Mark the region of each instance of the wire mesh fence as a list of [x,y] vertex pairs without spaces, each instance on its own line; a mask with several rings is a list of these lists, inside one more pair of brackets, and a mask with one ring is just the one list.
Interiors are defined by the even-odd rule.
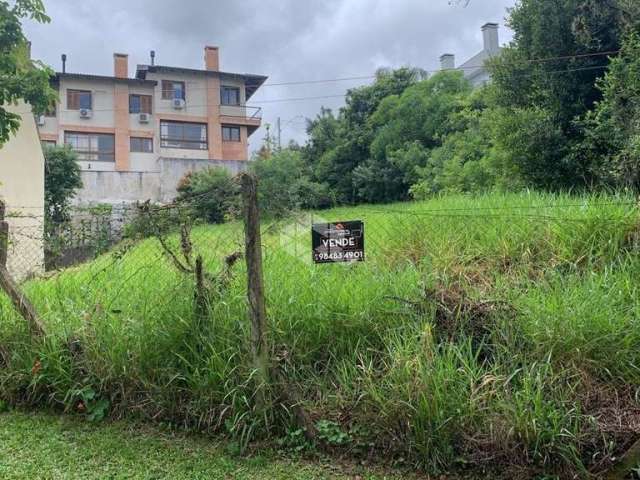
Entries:
[[[294,274],[306,279],[310,273],[320,277],[323,271],[362,269],[367,271],[396,269],[400,266],[444,265],[448,262],[479,264],[485,258],[526,259],[549,263],[576,263],[590,254],[589,248],[608,248],[601,254],[612,257],[622,250],[636,247],[636,202],[625,200],[603,203],[559,203],[547,205],[501,205],[478,207],[469,202],[455,208],[427,208],[419,202],[382,206],[361,205],[314,212],[292,210],[283,218],[271,218],[268,210],[262,211],[262,247],[267,275],[275,275],[270,280],[275,286]],[[22,207],[8,206],[6,218],[9,225],[8,269],[19,282],[39,277],[48,279],[76,277],[88,290],[99,278],[110,279],[132,292],[152,283],[156,292],[162,284],[180,284],[182,277],[193,273],[196,258],[202,255],[206,269],[213,271],[223,269],[225,258],[234,255],[242,256],[244,250],[243,223],[237,211],[223,223],[211,224],[203,213],[198,199],[164,205],[134,204],[78,210],[63,221],[53,221]],[[361,222],[363,245],[355,255],[338,245],[322,252],[335,258],[320,259],[313,245],[314,226],[341,225],[352,221]],[[556,237],[564,237],[565,242],[553,242]],[[566,251],[558,251],[558,244],[564,245]],[[340,263],[322,267],[322,263]]]
[[[250,252],[249,218],[246,198],[215,224],[207,212],[215,206],[205,194],[165,205],[142,204],[83,210],[58,223],[26,208],[8,207],[9,241],[7,265],[38,314],[51,341],[21,344],[17,316],[1,302],[5,343],[16,351],[28,348],[23,358],[0,354],[5,365],[11,364],[16,392],[76,411],[86,411],[92,400],[81,397],[88,388],[99,398],[107,398],[115,412],[134,410],[148,416],[249,437],[251,428],[268,416],[254,408],[265,383],[256,382],[257,337],[263,336],[268,374],[272,375],[267,389],[277,390],[272,410],[283,403],[287,414],[302,405],[319,418],[327,412],[338,422],[346,412],[356,412],[364,426],[384,413],[384,398],[395,395],[398,400],[389,419],[391,430],[412,411],[413,392],[398,394],[415,385],[417,399],[429,388],[434,358],[455,351],[451,343],[432,341],[465,332],[465,339],[458,346],[460,355],[473,346],[470,362],[478,365],[471,387],[481,380],[488,355],[487,324],[515,318],[514,310],[538,303],[537,297],[515,306],[512,299],[558,277],[560,288],[601,272],[603,284],[610,281],[605,273],[638,253],[640,229],[639,208],[634,198],[521,196],[455,197],[390,205],[355,205],[310,212],[294,209],[275,219],[267,205],[261,204],[258,245],[266,327],[254,322],[261,315]],[[294,415],[309,431],[315,427],[301,412]],[[448,370],[442,385],[467,367]],[[510,353],[523,344],[504,341]],[[540,314],[541,323],[556,314]],[[492,334],[508,335],[497,327]],[[425,383],[414,383],[421,374]]]

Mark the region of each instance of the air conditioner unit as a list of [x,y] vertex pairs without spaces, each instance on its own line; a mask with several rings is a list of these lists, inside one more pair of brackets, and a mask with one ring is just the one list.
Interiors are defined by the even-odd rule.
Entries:
[[185,108],[185,106],[186,104],[184,99],[179,98],[175,98],[172,102],[173,108],[179,110]]
[[45,117],[44,115],[40,115],[36,117],[36,122],[38,126],[44,126],[45,124]]
[[92,118],[92,111],[93,110],[84,108],[79,110],[80,116],[81,118],[88,119]]
[[140,113],[139,116],[139,123],[144,124],[146,124],[150,122],[150,114],[148,113]]

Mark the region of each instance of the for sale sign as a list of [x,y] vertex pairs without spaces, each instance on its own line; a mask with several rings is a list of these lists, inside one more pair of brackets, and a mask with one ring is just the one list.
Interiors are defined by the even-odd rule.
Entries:
[[341,222],[312,224],[312,237],[313,259],[315,263],[330,263],[364,261],[364,225],[362,221],[347,221]]

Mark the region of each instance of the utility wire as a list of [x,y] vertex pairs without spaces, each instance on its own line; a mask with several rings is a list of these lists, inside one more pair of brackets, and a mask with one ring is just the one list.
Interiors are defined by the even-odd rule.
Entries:
[[[368,75],[364,76],[357,76],[337,78],[314,80],[286,81],[282,82],[268,83],[263,84],[260,88],[278,86],[288,86],[314,84],[329,83],[347,81],[375,79],[377,75]],[[548,57],[539,59],[527,59],[511,63],[514,65],[529,63],[542,63],[563,60],[579,59],[614,55],[620,53],[619,49],[614,51],[596,52],[592,53],[552,57]],[[476,66],[465,67],[464,65],[451,69],[429,70],[425,70],[425,73],[432,74],[443,71],[472,70],[480,68]]]
[[[261,100],[251,100],[250,103],[255,104],[266,104],[288,102],[294,102],[316,100],[338,98],[345,98],[349,93],[341,93],[343,94],[338,94],[314,96],[292,97]],[[558,70],[544,71],[531,73],[517,74],[515,75],[521,78],[545,75],[551,75],[603,69],[607,69],[610,65],[601,65],[599,66],[579,67],[575,68]],[[95,112],[107,112],[128,111],[128,107],[123,109],[91,109]],[[205,108],[209,105],[196,105],[187,103],[187,108]],[[251,109],[252,105],[243,105],[234,107],[238,108],[247,108]],[[238,117],[241,118],[252,118],[250,117]]]

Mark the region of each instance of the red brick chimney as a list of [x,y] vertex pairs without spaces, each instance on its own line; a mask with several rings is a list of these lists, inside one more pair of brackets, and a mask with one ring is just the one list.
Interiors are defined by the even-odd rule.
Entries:
[[204,51],[205,66],[206,70],[213,71],[219,71],[219,48],[214,46],[205,46]]
[[118,78],[128,78],[128,55],[120,53],[114,53],[114,76]]

